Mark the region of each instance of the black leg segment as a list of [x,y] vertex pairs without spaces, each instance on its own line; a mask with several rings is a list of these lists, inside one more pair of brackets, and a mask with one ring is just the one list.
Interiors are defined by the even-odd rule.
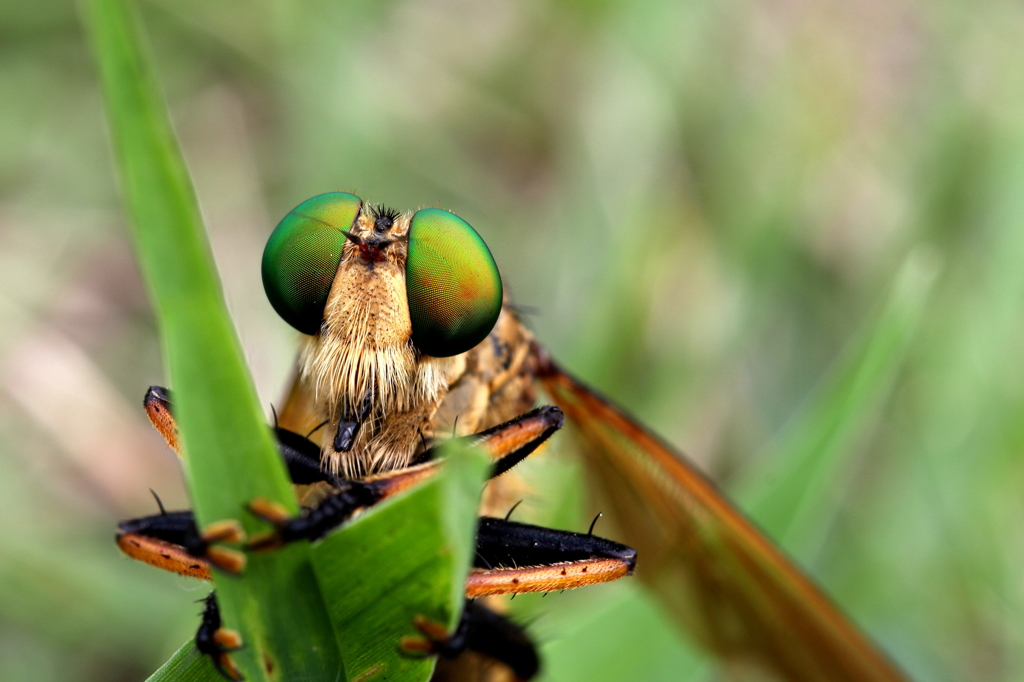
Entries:
[[547,565],[601,558],[618,560],[628,564],[631,571],[635,563],[636,551],[629,547],[597,536],[553,529],[489,517],[480,517],[477,535],[477,548],[474,564],[476,568],[487,568]]
[[463,620],[469,623],[466,629],[466,648],[495,659],[510,667],[518,680],[529,680],[536,676],[540,668],[540,662],[535,646],[524,629],[509,618],[493,611],[475,601],[469,600],[463,613]]
[[452,660],[469,650],[495,660],[507,666],[514,674],[516,680],[523,681],[529,680],[536,676],[540,668],[540,662],[535,646],[523,628],[507,617],[489,609],[479,602],[467,599],[458,624],[452,633],[445,632],[443,625],[424,619],[418,619],[416,625],[426,639],[407,638],[403,645],[405,650],[410,653],[416,652],[435,655]]
[[279,451],[286,463],[291,481],[296,484],[311,484],[319,482],[326,482],[335,486],[340,486],[341,482],[339,478],[322,470],[320,446],[302,435],[289,430],[278,427],[272,427]]
[[222,621],[215,592],[211,592],[203,601],[204,607],[201,617],[201,623],[195,635],[195,644],[198,651],[203,654],[209,656],[214,666],[221,675],[230,680],[237,681],[244,679],[231,658],[230,652],[241,648],[242,644],[239,634],[235,631],[222,628]]

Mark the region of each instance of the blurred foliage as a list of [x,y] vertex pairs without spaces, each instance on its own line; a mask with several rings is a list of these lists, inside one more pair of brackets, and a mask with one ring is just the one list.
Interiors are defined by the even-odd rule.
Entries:
[[[829,591],[915,677],[922,680],[1012,680],[1024,677],[1024,501],[1018,490],[1024,477],[1024,117],[1024,11],[1017,2],[819,2],[487,2],[211,3],[158,0],[141,6],[162,80],[195,182],[234,319],[264,404],[277,399],[294,354],[294,335],[265,302],[257,268],[265,236],[286,210],[315,193],[343,189],[402,208],[441,204],[466,218],[486,239],[517,302],[536,311],[529,322],[558,359],[682,447],[725,486],[764,475],[801,414],[808,414],[852,341],[867,334],[909,253],[923,251],[943,268],[901,370],[875,398],[860,429],[845,436],[840,472],[815,498],[813,543],[789,547]],[[162,663],[193,630],[205,587],[123,560],[110,542],[116,519],[152,512],[151,487],[173,508],[186,505],[176,461],[147,426],[139,403],[147,385],[164,381],[155,325],[131,255],[117,199],[96,79],[73,4],[43,1],[0,6],[0,332],[0,631],[0,680],[139,680]],[[716,674],[678,639],[651,598],[627,583],[543,598],[519,598],[545,648],[553,680],[679,679],[685,666],[700,680]],[[584,527],[595,510],[572,485],[572,496],[531,495],[516,515]],[[553,458],[543,464],[572,480],[573,464]]]

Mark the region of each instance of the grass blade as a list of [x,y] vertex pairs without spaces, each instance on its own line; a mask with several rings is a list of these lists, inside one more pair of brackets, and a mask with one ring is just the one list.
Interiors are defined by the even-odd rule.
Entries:
[[[186,458],[186,476],[200,527],[218,519],[240,518],[251,533],[256,524],[244,511],[245,503],[257,495],[276,500],[295,512],[297,506],[282,463],[272,443],[224,303],[192,187],[141,40],[133,12],[124,0],[85,0],[83,7],[101,76],[116,161],[138,255],[159,322]],[[236,657],[247,679],[337,680],[341,663],[304,543],[299,543],[277,553],[251,558],[242,579],[215,577],[226,626],[240,630],[246,646]]]
[[480,494],[488,466],[487,459],[475,450],[454,444],[445,448],[445,465],[439,476],[402,497],[378,505],[344,529],[333,534],[314,547],[313,558],[344,660],[348,679],[357,680],[372,676],[397,682],[429,679],[436,660],[402,655],[397,646],[403,636],[419,634],[413,626],[413,618],[420,614],[453,630],[462,607],[467,572],[471,562]]
[[190,639],[175,652],[170,659],[148,678],[146,682],[222,682],[225,680],[216,669],[209,658],[201,654],[195,647],[194,640]]
[[[795,543],[812,543],[817,529],[823,528],[821,510],[831,508],[826,499],[843,487],[835,483],[853,443],[888,395],[900,368],[907,348],[916,330],[939,268],[932,252],[915,251],[904,261],[886,302],[872,325],[839,364],[806,409],[791,425],[764,459],[771,471],[761,470],[746,478],[747,485],[739,494],[747,511],[774,538],[793,552]],[[771,484],[757,486],[763,480]]]

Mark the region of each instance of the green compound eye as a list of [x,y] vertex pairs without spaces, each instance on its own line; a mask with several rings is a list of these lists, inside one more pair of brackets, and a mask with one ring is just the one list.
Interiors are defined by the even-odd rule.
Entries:
[[262,260],[262,275],[265,291],[273,307],[284,320],[301,332],[312,335],[319,332],[328,295],[338,267],[346,238],[342,231],[348,231],[359,214],[362,200],[352,194],[336,192],[318,195],[304,202],[288,213],[275,228],[266,245]]
[[485,243],[468,223],[450,212],[433,208],[420,210],[413,216],[409,232],[409,244],[406,268],[406,284],[414,341],[423,353],[437,357],[446,357],[464,352],[475,346],[489,334],[500,314],[502,303],[502,284],[496,265]]

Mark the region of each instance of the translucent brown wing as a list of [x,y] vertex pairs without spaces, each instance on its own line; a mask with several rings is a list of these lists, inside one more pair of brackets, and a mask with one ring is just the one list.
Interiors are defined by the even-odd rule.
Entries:
[[624,535],[620,539],[638,550],[637,575],[656,592],[706,646],[738,671],[753,667],[783,680],[807,682],[899,682],[907,679],[830,600],[827,596],[710,483],[694,466],[614,406],[556,366],[542,349],[536,348],[537,377],[557,405],[567,414],[581,437],[586,466]]

